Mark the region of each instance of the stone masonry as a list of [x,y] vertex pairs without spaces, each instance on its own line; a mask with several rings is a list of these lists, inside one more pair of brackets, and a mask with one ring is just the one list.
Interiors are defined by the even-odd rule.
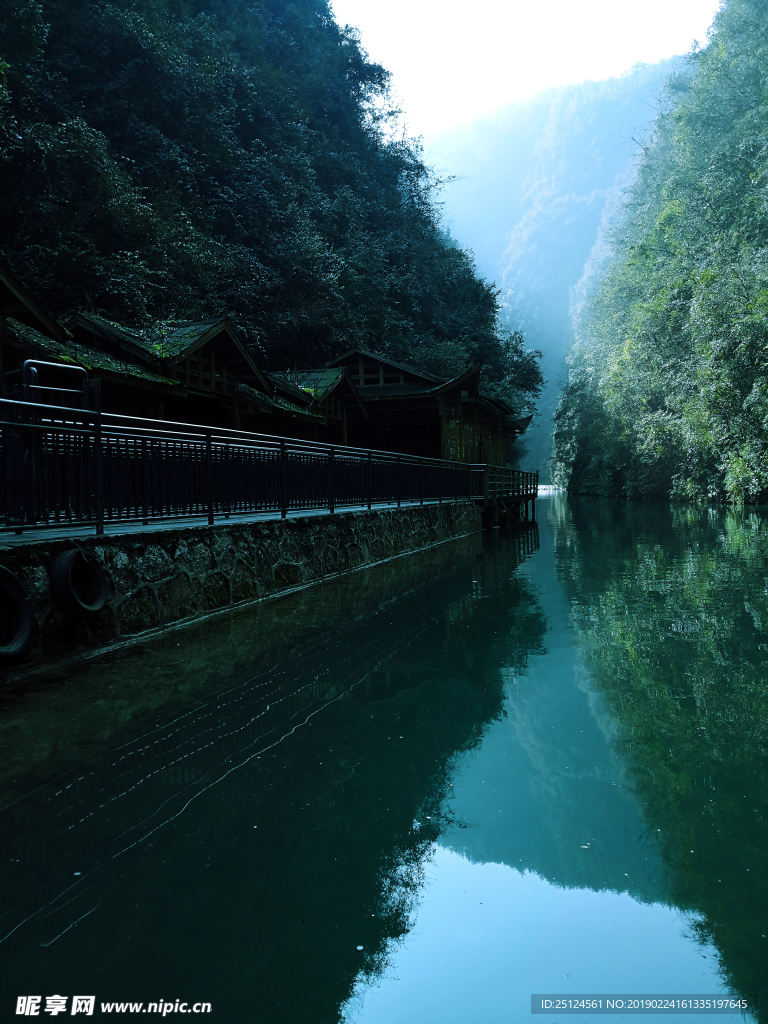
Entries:
[[164,628],[258,600],[386,559],[481,531],[481,513],[475,505],[464,502],[367,511],[209,527],[179,528],[77,540],[77,544],[96,558],[105,571],[110,591],[106,608],[96,615],[68,616],[53,605],[48,569],[58,554],[74,545],[72,540],[39,541],[28,545],[0,548],[0,563],[17,575],[33,603],[37,629],[31,651],[17,664],[3,666],[2,675],[13,677],[39,665],[156,633]]

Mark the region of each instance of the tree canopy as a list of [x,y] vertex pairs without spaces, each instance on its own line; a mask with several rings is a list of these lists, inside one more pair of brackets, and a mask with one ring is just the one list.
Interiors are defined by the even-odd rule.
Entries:
[[472,255],[455,244],[442,228],[434,191],[439,183],[425,164],[418,143],[396,135],[388,100],[388,72],[368,59],[354,30],[337,25],[325,0],[166,0],[0,0],[0,164],[4,189],[4,214],[0,228],[0,258],[58,314],[84,307],[125,323],[227,315],[273,369],[317,364],[356,344],[435,368],[484,362],[490,379],[502,383],[517,359],[528,374],[519,412],[526,411],[541,385],[535,358],[499,328],[497,291],[478,276]]
[[558,478],[576,490],[633,495],[656,493],[696,500],[755,501],[768,490],[768,8],[759,0],[727,0],[715,20],[707,46],[690,55],[687,69],[670,77],[652,136],[646,141],[621,215],[607,235],[612,251],[603,276],[585,303],[570,361],[570,378],[555,419],[555,461]]

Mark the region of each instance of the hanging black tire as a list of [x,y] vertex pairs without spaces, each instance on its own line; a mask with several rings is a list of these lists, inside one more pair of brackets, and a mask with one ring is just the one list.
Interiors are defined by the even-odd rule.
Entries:
[[25,590],[18,578],[7,568],[0,566],[0,662],[16,659],[28,651],[32,643],[35,623],[33,609]]
[[94,559],[88,558],[77,548],[63,552],[57,557],[50,568],[51,591],[55,604],[64,612],[74,615],[83,615],[99,613],[106,605],[108,598],[108,588],[106,576],[102,568]]

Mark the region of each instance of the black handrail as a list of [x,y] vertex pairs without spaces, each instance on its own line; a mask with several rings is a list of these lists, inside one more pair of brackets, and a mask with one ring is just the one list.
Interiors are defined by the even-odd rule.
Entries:
[[220,516],[273,512],[284,518],[291,512],[377,506],[449,500],[535,500],[538,475],[508,469],[321,443],[202,425],[155,420],[0,398],[0,431],[2,442],[0,530],[93,525],[100,534],[106,524],[203,517],[210,525]]

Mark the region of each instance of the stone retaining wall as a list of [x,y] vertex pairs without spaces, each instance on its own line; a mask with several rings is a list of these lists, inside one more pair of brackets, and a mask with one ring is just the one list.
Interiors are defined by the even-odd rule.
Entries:
[[106,609],[94,616],[70,616],[53,605],[48,569],[59,553],[73,546],[72,540],[51,540],[0,549],[0,563],[17,575],[26,589],[35,610],[36,628],[32,650],[16,664],[2,666],[2,677],[11,678],[43,664],[152,634],[175,623],[190,621],[386,559],[481,531],[481,511],[470,502],[434,505],[209,527],[185,528],[79,539],[76,544],[96,557],[107,575],[110,593]]

